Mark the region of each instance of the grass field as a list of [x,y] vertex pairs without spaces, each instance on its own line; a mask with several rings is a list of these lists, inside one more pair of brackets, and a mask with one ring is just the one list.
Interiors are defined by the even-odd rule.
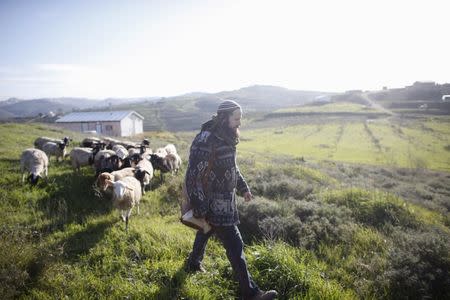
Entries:
[[344,120],[312,124],[296,125],[283,127],[259,129],[244,131],[242,135],[243,141],[240,147],[240,151],[250,153],[255,152],[288,155],[295,157],[303,157],[308,160],[330,160],[346,162],[413,168],[422,168],[435,170],[450,171],[450,148],[449,120],[436,118],[425,122],[408,123],[402,124],[397,121],[392,121],[385,119],[376,120],[348,122]]
[[[414,149],[413,153],[425,153],[410,159],[424,159],[424,168],[436,165],[437,170],[448,170],[448,156],[438,147],[449,145],[448,128],[443,120],[433,120],[423,123],[371,123],[339,122],[260,130],[244,131],[244,140],[238,146],[240,167],[256,197],[250,204],[239,200],[242,234],[246,244],[246,253],[250,271],[262,289],[276,288],[280,293],[280,299],[406,299],[423,298],[446,299],[450,296],[450,220],[449,216],[450,176],[446,172],[438,173],[420,169],[398,169],[386,165],[407,166],[408,158],[395,155],[387,162],[387,154],[395,146]],[[178,222],[178,204],[188,148],[194,133],[148,132],[136,138],[149,137],[153,148],[170,142],[175,144],[185,163],[179,176],[167,176],[164,183],[154,178],[151,190],[142,198],[140,215],[133,213],[128,234],[108,198],[99,196],[92,187],[94,180],[93,170],[87,168],[80,174],[73,174],[68,162],[59,164],[52,160],[47,181],[42,181],[34,188],[20,182],[18,162],[22,150],[31,147],[36,136],[72,136],[76,145],[84,136],[37,124],[0,124],[0,233],[0,296],[7,299],[237,299],[237,286],[223,248],[215,239],[209,241],[204,262],[207,274],[191,274],[186,272],[183,265],[194,239],[194,232]],[[349,164],[344,161],[360,162],[365,164]],[[299,160],[302,155],[307,162]]]
[[296,107],[279,109],[275,111],[276,113],[285,112],[334,112],[332,113],[339,112],[351,112],[355,113],[359,112],[361,113],[372,112],[376,112],[377,110],[368,106],[356,103],[344,102],[335,102],[331,103],[327,103],[322,105],[305,105]]

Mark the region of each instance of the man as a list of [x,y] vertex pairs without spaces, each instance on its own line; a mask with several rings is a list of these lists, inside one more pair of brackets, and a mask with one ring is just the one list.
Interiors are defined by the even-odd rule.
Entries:
[[209,237],[213,234],[222,242],[240,287],[240,292],[243,299],[272,299],[277,296],[277,292],[272,290],[267,292],[261,291],[253,281],[248,271],[243,248],[243,242],[238,226],[239,220],[236,202],[236,191],[244,196],[245,201],[250,201],[253,197],[247,184],[240,172],[236,162],[236,146],[239,141],[239,128],[241,124],[242,111],[239,104],[231,100],[225,100],[219,105],[216,116],[202,125],[201,131],[195,138],[191,146],[188,167],[185,180],[187,192],[192,205],[195,217],[206,219],[213,229],[206,234],[201,231],[197,231],[192,251],[187,262],[189,271],[205,271],[201,264]]

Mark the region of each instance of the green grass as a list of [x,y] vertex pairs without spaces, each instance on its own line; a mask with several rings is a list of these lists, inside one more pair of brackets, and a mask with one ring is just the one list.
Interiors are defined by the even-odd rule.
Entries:
[[[444,213],[408,201],[387,192],[371,189],[341,189],[341,178],[323,171],[320,166],[303,162],[300,158],[312,159],[350,157],[347,151],[357,154],[361,162],[370,163],[373,155],[388,151],[387,134],[393,135],[399,130],[389,124],[368,124],[346,123],[283,127],[283,134],[260,131],[245,132],[246,141],[238,145],[240,167],[257,196],[250,204],[240,201],[243,238],[247,244],[245,249],[250,271],[255,281],[264,289],[278,289],[281,299],[400,299],[398,292],[404,287],[420,296],[442,298],[449,294],[447,282],[450,259],[448,255],[449,223]],[[49,179],[32,188],[20,182],[18,163],[21,151],[31,146],[37,136],[72,136],[76,145],[84,136],[37,124],[1,124],[0,129],[0,236],[0,293],[3,299],[123,299],[236,299],[238,289],[223,247],[215,238],[209,241],[204,261],[207,274],[189,274],[184,269],[184,262],[193,244],[194,232],[178,222],[178,203],[188,147],[194,133],[147,132],[136,138],[149,137],[154,149],[169,142],[176,144],[185,163],[179,176],[167,177],[164,183],[155,178],[151,189],[142,199],[140,216],[133,212],[128,233],[108,198],[98,196],[93,189],[93,171],[88,168],[74,175],[67,161],[60,164],[50,161]],[[414,136],[421,133],[421,127],[400,126],[403,133],[400,139],[417,146]],[[446,130],[439,121],[425,124],[441,139],[445,139]],[[272,145],[272,139],[288,148],[285,153]],[[444,180],[441,185],[434,182],[434,187],[446,195]],[[355,141],[357,135],[371,146],[361,145]],[[379,148],[373,145],[374,137],[380,140]],[[439,268],[443,271],[442,275],[434,272]],[[437,274],[434,281],[428,274]]]
[[449,152],[450,138],[447,121],[431,121],[424,125],[434,129],[432,133],[425,127],[420,127],[416,124],[399,125],[383,119],[371,122],[364,121],[356,122],[326,122],[319,124],[309,124],[289,126],[273,129],[259,129],[244,131],[242,142],[239,149],[243,152],[256,152],[260,154],[269,153],[276,155],[288,155],[294,157],[303,157],[308,160],[329,160],[356,163],[361,163],[411,168],[422,168],[435,170],[450,171],[450,157]]
[[321,105],[307,105],[296,107],[287,108],[279,109],[275,111],[276,113],[285,112],[325,112],[329,113],[338,112],[350,112],[355,113],[359,112],[361,113],[372,112],[376,112],[377,110],[373,108],[361,104],[346,102],[332,102],[334,103],[329,103]]

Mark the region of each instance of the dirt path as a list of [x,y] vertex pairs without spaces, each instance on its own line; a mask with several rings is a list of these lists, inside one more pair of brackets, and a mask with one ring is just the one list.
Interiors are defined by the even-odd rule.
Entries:
[[369,95],[371,93],[365,92],[367,93],[361,93],[361,95],[360,96],[369,103],[372,107],[388,114],[392,116],[396,116],[396,113],[395,113],[388,109],[384,107],[378,103],[372,100]]

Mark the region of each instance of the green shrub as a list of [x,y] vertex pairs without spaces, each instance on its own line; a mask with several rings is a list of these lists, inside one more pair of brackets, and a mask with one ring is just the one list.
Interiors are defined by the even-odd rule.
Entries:
[[397,245],[389,250],[389,266],[384,275],[389,280],[389,294],[391,299],[415,299],[419,298],[424,299],[450,299],[450,239],[448,235],[438,230],[432,230],[425,232],[409,231],[405,232],[400,229],[396,229],[393,233],[393,239]]
[[408,206],[405,202],[390,194],[377,192],[370,192],[359,189],[348,189],[350,190],[335,191],[324,195],[324,200],[327,202],[334,203],[350,208],[355,219],[363,224],[375,227],[380,229],[387,225],[400,226],[408,228],[417,228],[421,225],[408,208]]

